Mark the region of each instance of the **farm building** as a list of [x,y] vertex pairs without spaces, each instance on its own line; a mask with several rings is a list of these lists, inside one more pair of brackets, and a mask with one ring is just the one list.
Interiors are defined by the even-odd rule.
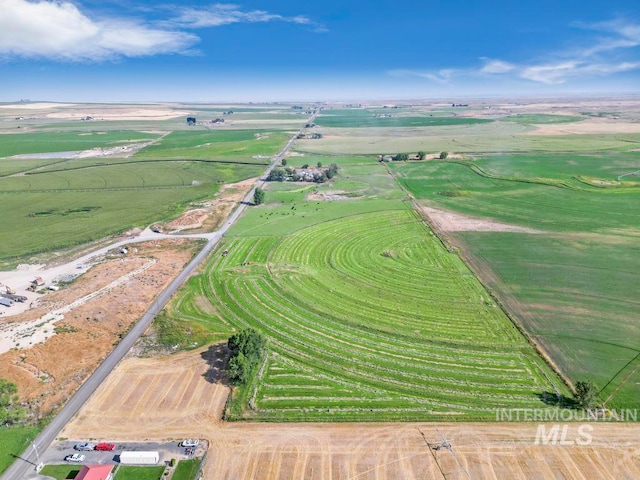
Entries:
[[187,125],[192,126],[196,125],[196,117],[187,117],[186,122],[187,120]]
[[144,465],[156,465],[159,461],[159,453],[156,451],[124,451],[120,454],[119,459],[121,464]]
[[37,286],[43,286],[45,282],[44,281],[42,278],[43,277],[37,277],[32,281],[32,285],[33,284]]
[[113,471],[113,465],[84,465],[77,475],[76,474],[75,480],[112,480],[113,476],[112,469]]

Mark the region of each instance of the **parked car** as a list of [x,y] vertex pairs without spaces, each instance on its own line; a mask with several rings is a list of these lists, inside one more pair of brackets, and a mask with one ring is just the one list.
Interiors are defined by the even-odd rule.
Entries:
[[113,451],[115,447],[115,444],[103,442],[102,442],[95,444],[95,450],[98,451]]
[[85,455],[77,453],[69,455],[68,455],[63,459],[68,462],[80,463],[85,461]]
[[186,447],[195,447],[199,445],[199,440],[197,439],[185,439],[187,440],[183,440],[179,445],[179,446]]
[[95,449],[95,445],[91,443],[85,442],[74,445],[74,449],[76,450],[83,451],[92,451]]

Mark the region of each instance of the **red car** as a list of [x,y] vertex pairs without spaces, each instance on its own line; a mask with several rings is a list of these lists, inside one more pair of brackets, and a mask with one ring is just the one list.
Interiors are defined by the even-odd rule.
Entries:
[[101,443],[97,443],[95,447],[96,452],[97,451],[110,451],[114,450],[115,446],[115,444],[107,443],[103,442]]

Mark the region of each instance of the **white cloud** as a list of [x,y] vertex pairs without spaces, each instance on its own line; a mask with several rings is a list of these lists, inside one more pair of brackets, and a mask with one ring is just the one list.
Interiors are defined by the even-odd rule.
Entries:
[[314,22],[307,17],[302,15],[294,16],[285,16],[271,13],[261,10],[255,10],[243,11],[238,5],[230,4],[215,4],[206,8],[194,8],[190,7],[182,8],[178,16],[167,23],[184,28],[200,28],[215,27],[237,23],[263,23],[276,21],[282,22],[313,26],[315,32],[323,32],[327,31],[325,27]]
[[438,83],[445,84],[449,82],[453,77],[459,73],[459,71],[452,69],[443,69],[434,72],[428,71],[421,71],[401,69],[397,69],[386,72],[390,75],[398,77],[418,77],[427,79]]
[[498,75],[521,79],[549,85],[562,84],[577,78],[584,79],[601,76],[606,76],[640,69],[640,62],[635,61],[638,57],[630,57],[629,49],[640,46],[640,25],[620,20],[591,24],[576,24],[579,28],[606,33],[606,35],[586,41],[586,46],[579,49],[560,50],[548,53],[542,61],[509,62],[495,58],[481,57],[482,66],[452,69],[442,69],[436,72],[409,70],[394,70],[387,73],[396,76],[417,76],[438,83],[452,83],[457,77],[469,78],[490,77]]
[[47,58],[71,61],[98,61],[112,58],[145,56],[149,55],[185,52],[189,47],[198,41],[198,37],[188,33],[152,27],[132,21],[119,19],[92,20],[81,12],[76,6],[69,2],[59,2],[43,1],[31,2],[24,0],[0,0],[0,56],[9,57],[24,57]]
[[507,73],[512,71],[517,67],[509,63],[499,60],[484,57],[480,58],[485,62],[484,66],[480,69],[480,73],[489,74],[498,74]]

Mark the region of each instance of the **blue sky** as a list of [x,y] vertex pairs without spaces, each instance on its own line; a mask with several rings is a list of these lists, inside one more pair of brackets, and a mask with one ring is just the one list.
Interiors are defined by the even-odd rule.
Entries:
[[424,0],[324,0],[316,2],[250,0],[234,3],[217,3],[189,0],[179,2],[106,0],[55,1],[0,0],[0,102],[20,99],[64,101],[255,101],[442,98],[488,95],[542,95],[640,92],[640,7],[636,0],[519,0],[472,0],[468,1]]

